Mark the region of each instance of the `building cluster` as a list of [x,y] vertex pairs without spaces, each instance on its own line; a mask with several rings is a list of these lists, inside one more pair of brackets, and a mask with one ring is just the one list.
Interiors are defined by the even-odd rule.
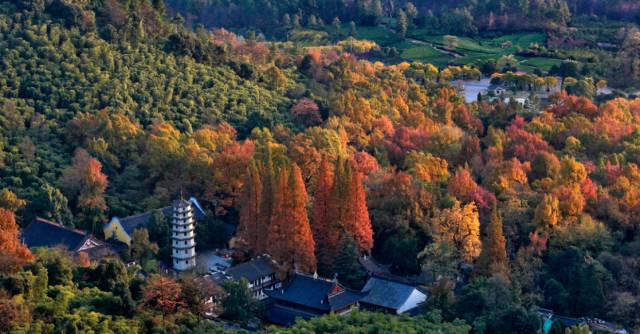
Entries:
[[[411,313],[425,303],[427,295],[415,285],[392,278],[372,273],[363,289],[359,291],[349,289],[341,285],[336,278],[330,279],[299,273],[295,273],[286,278],[277,265],[268,255],[260,256],[231,267],[230,251],[205,252],[196,255],[195,246],[195,224],[206,218],[206,213],[194,197],[187,200],[180,199],[173,202],[171,206],[123,218],[113,217],[104,227],[105,242],[86,232],[40,218],[35,219],[21,233],[22,242],[30,248],[45,247],[62,247],[74,254],[86,253],[91,262],[107,257],[118,257],[118,253],[132,245],[134,230],[147,226],[156,210],[171,219],[172,268],[176,274],[187,271],[207,273],[197,278],[219,284],[229,280],[245,280],[253,298],[264,303],[266,307],[266,320],[274,324],[287,326],[293,324],[297,318],[307,319],[329,313],[346,314],[356,309],[388,312],[396,314]],[[211,303],[219,302],[211,295]]]
[[[265,307],[265,320],[273,324],[284,326],[292,325],[298,318],[307,319],[331,313],[342,315],[357,309],[395,314],[418,314],[427,299],[427,294],[419,285],[419,279],[395,277],[383,266],[368,257],[361,258],[360,263],[368,272],[368,279],[362,290],[353,290],[342,286],[336,278],[330,279],[296,272],[287,277],[267,254],[231,267],[231,250],[203,252],[196,257],[195,244],[195,224],[206,218],[206,213],[195,198],[175,200],[170,206],[158,210],[171,219],[172,267],[176,274],[187,271],[194,272],[207,272],[197,279],[218,285],[228,280],[239,281],[244,280],[254,299],[263,303]],[[62,247],[75,255],[85,254],[90,261],[97,261],[106,257],[117,257],[121,251],[131,246],[134,231],[150,222],[154,211],[123,218],[113,217],[104,227],[105,242],[84,231],[72,228],[38,217],[21,231],[21,241],[30,248],[45,247]],[[557,320],[567,326],[586,325],[593,330],[599,330],[614,333],[626,333],[622,329],[598,319],[571,318],[555,315],[551,310],[539,309],[539,314],[546,327]],[[218,305],[222,302],[217,295],[209,298],[209,303]],[[216,317],[215,311],[208,316]]]
[[316,274],[310,275],[294,272],[288,279],[280,280],[277,264],[265,255],[233,267],[223,272],[215,273],[208,277],[218,283],[228,279],[239,280],[245,279],[254,298],[263,302],[266,310],[265,319],[271,323],[284,326],[292,325],[297,318],[307,319],[331,313],[342,315],[358,309],[396,314],[415,313],[423,306],[427,299],[427,294],[417,286],[402,281],[396,277],[388,277],[371,274],[366,284],[361,291],[349,289],[340,284],[336,278],[330,279],[321,277]]

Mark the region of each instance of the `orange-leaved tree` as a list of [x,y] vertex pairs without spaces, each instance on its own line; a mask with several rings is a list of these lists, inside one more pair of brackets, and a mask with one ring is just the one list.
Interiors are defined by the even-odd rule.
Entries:
[[85,223],[85,227],[95,233],[101,233],[102,229],[100,222],[104,221],[104,212],[107,208],[103,195],[107,187],[107,176],[102,173],[102,164],[97,160],[89,155],[87,151],[83,149],[77,149],[72,161],[72,165],[64,169],[61,178],[61,184],[67,195],[71,197],[76,197],[76,206],[81,212]]
[[33,256],[27,247],[21,244],[19,240],[19,232],[14,213],[4,208],[0,208],[0,273],[11,273],[17,271],[25,264],[33,260]]
[[502,219],[496,205],[494,203],[491,221],[487,227],[486,236],[482,244],[482,247],[480,255],[477,261],[477,267],[479,274],[486,276],[498,275],[504,278],[508,278],[509,274],[507,253],[506,250],[506,240],[503,231]]
[[330,212],[329,208],[334,176],[333,173],[333,166],[325,156],[320,165],[315,185],[315,192],[313,202],[313,217],[312,228],[316,245],[316,249],[318,264],[323,272],[330,272],[333,259],[335,259],[337,247],[340,235],[339,225],[335,224],[335,221],[330,219]]
[[163,327],[165,324],[165,319],[167,315],[172,314],[179,310],[188,307],[183,297],[181,284],[170,278],[155,274],[150,277],[142,288],[142,298],[140,308],[145,309],[149,309],[161,312],[163,321]]
[[261,175],[256,161],[252,161],[249,166],[246,175],[240,205],[241,205],[238,229],[238,236],[246,245],[249,249],[255,252],[259,252],[264,251],[264,243],[263,241],[266,237],[263,221],[261,218],[261,209],[263,190]]
[[352,162],[349,160],[340,159],[337,163],[335,170],[335,175],[329,203],[329,215],[328,219],[333,221],[339,226],[341,230],[346,232],[355,239],[360,252],[369,252],[373,246],[373,232],[366,204],[366,197],[362,180],[362,174],[355,169]]
[[299,167],[294,163],[288,168],[281,168],[273,188],[273,203],[272,218],[269,227],[267,248],[270,254],[287,268],[310,273],[316,271],[315,245],[308,218],[306,206],[308,201],[308,197]]

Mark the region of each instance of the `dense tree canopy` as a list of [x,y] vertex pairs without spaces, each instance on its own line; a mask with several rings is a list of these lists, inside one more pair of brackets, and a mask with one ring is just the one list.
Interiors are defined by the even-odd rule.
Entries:
[[[413,331],[467,333],[524,333],[536,330],[535,305],[576,317],[601,316],[636,330],[640,327],[638,281],[640,233],[640,100],[631,98],[591,99],[588,87],[571,89],[587,79],[562,79],[563,91],[531,110],[498,99],[467,103],[449,80],[480,75],[476,68],[456,66],[441,68],[419,62],[394,64],[371,61],[341,47],[310,48],[290,42],[267,41],[254,31],[241,36],[224,29],[186,28],[181,17],[166,13],[200,11],[215,24],[231,19],[242,28],[256,27],[279,34],[275,26],[337,23],[330,29],[345,30],[339,22],[376,25],[404,13],[408,31],[417,26],[471,34],[478,29],[563,29],[571,13],[595,11],[611,17],[626,16],[627,1],[617,1],[601,11],[604,1],[488,1],[435,3],[427,1],[345,1],[180,2],[111,0],[99,1],[0,1],[0,231],[0,249],[11,261],[2,264],[0,291],[0,332],[8,328],[34,332],[85,331],[193,333],[210,329],[199,317],[197,288],[186,281],[156,275],[157,262],[170,259],[169,225],[159,213],[135,235],[131,255],[145,267],[128,269],[110,262],[88,263],[55,249],[26,251],[17,235],[37,215],[100,234],[108,218],[161,208],[182,192],[198,197],[211,219],[198,226],[198,247],[209,248],[224,243],[215,237],[223,223],[238,225],[238,247],[248,256],[270,253],[284,269],[337,274],[353,287],[363,283],[356,269],[359,256],[372,255],[393,273],[415,279],[429,276],[434,297],[424,308],[434,312],[414,319],[359,312],[345,319],[331,316],[298,324],[290,331]],[[248,321],[246,290],[227,285],[227,317]],[[636,35],[631,28],[621,31],[626,41],[619,55],[620,66],[635,74]],[[556,86],[540,77],[520,78],[507,72],[498,79],[518,85]],[[564,63],[556,71],[578,75],[583,69]],[[186,15],[189,23],[204,19]],[[515,57],[501,60],[508,67]],[[351,48],[367,48],[366,42]]]

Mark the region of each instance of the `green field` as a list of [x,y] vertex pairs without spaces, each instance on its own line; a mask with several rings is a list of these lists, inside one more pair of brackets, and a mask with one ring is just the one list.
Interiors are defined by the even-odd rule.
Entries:
[[517,57],[520,62],[519,66],[518,66],[520,70],[529,72],[535,70],[536,68],[544,71],[548,71],[553,65],[559,65],[563,60],[553,58],[537,57],[529,58],[521,57]]
[[[365,39],[375,41],[378,45],[383,46],[389,46],[395,43],[402,42],[402,39],[395,34],[380,26],[374,27],[373,26],[369,27],[358,27],[356,31],[357,31],[357,39]],[[348,26],[344,24],[343,31],[348,31]]]
[[[432,64],[441,67],[451,64],[460,65],[473,64],[492,59],[497,59],[505,55],[513,54],[523,49],[527,49],[532,43],[544,44],[546,39],[545,35],[541,33],[527,33],[506,35],[492,39],[462,37],[458,36],[458,44],[454,51],[459,54],[457,58],[438,49],[444,46],[444,35],[435,35],[423,29],[414,30],[408,38],[424,42],[431,45],[403,40],[383,26],[377,27],[357,27],[357,38],[371,40],[383,47],[394,47],[399,51],[401,60],[412,61],[419,61]],[[536,69],[547,71],[555,64],[559,64],[562,60],[547,58],[533,58],[517,57],[521,62],[519,69],[530,72]],[[510,40],[511,45],[504,45]]]
[[418,61],[425,63],[430,63],[439,67],[445,67],[452,59],[452,57],[434,48],[428,46],[420,45],[415,45],[402,50],[401,57],[403,60]]

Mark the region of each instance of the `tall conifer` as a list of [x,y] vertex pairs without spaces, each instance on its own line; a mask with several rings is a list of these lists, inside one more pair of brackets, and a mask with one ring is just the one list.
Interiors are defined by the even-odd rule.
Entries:
[[329,218],[331,213],[329,208],[334,178],[333,167],[325,156],[321,162],[318,173],[318,177],[315,186],[315,193],[313,203],[313,215],[312,228],[314,235],[314,239],[316,243],[316,250],[318,262],[321,272],[326,273],[331,266],[332,258],[332,252],[328,250],[333,248],[335,234],[331,224],[335,225],[334,221]]
[[506,249],[506,240],[503,233],[503,226],[501,218],[496,205],[494,204],[492,217],[488,227],[487,225],[486,238],[482,245],[482,249],[477,264],[478,272],[482,275],[487,276],[500,275],[506,278],[508,277],[508,261]]
[[238,235],[246,244],[249,249],[255,252],[260,252],[264,250],[262,239],[266,238],[266,232],[264,222],[261,218],[262,195],[263,189],[261,176],[256,162],[252,161],[248,167],[247,173],[245,179],[241,201],[241,206],[238,229]]
[[351,207],[353,218],[352,225],[351,227],[353,236],[356,241],[361,252],[370,252],[373,246],[373,232],[366,202],[366,197],[364,187],[362,183],[362,174],[354,168],[352,164],[348,163],[351,169],[350,197],[352,208]]
[[308,199],[300,168],[294,163],[290,168],[283,168],[279,170],[278,175],[274,183],[272,214],[269,229],[267,249],[271,255],[288,269],[310,273],[316,270],[315,246],[308,218],[306,206]]

